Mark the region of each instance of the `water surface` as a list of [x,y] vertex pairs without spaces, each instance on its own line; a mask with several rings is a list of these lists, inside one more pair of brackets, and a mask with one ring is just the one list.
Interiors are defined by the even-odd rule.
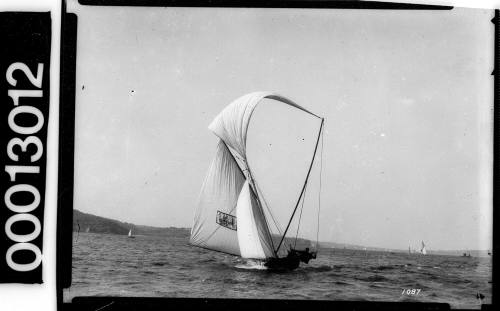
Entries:
[[[183,297],[247,298],[354,300],[442,302],[449,303],[454,308],[480,308],[476,293],[481,293],[486,296],[484,303],[491,303],[491,258],[425,255],[340,249],[321,249],[317,259],[292,272],[278,273],[255,269],[244,269],[246,263],[237,257],[187,245],[188,237],[137,236],[133,239],[121,235],[86,233],[74,233],[72,285],[63,295],[66,302],[77,296]],[[403,289],[420,289],[418,296],[402,294]]]

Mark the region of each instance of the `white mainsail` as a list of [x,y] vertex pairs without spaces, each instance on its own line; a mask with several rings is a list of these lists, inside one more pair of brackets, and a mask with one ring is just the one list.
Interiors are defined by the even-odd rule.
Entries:
[[265,98],[277,100],[315,116],[319,117],[288,99],[273,92],[254,92],[238,98],[221,111],[209,125],[209,129],[220,138],[215,158],[210,167],[202,187],[193,225],[191,231],[190,244],[209,249],[254,259],[264,259],[276,256],[270,231],[256,191],[256,186],[248,164],[246,150],[247,132],[252,114],[257,105]]
[[132,230],[130,229],[128,233],[128,236],[131,237],[132,235]]
[[238,220],[238,228],[237,233],[241,256],[242,258],[263,259],[269,258],[275,256],[270,232],[266,224],[265,217],[257,202],[255,195],[251,189],[248,181],[246,181],[242,189],[237,203],[236,212],[236,216]]

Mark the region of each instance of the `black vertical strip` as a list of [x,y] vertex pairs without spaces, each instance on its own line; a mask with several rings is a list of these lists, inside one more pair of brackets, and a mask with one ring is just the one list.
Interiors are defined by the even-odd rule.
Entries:
[[71,283],[72,239],[73,199],[74,155],[75,111],[76,46],[77,34],[77,15],[70,13],[65,13],[65,6],[63,0],[63,7],[61,13],[61,48],[60,81],[59,132],[59,165],[57,231],[57,288],[58,304],[62,303],[62,289],[70,287]]
[[500,119],[499,110],[499,102],[500,82],[498,77],[499,61],[500,54],[499,49],[500,32],[499,19],[500,15],[499,10],[495,10],[495,18],[491,21],[495,24],[494,43],[494,69],[492,74],[494,75],[494,94],[493,123],[493,144],[494,142],[493,151],[493,247],[492,260],[493,264],[492,271],[492,305],[497,305],[499,300],[498,293],[500,279],[499,278],[499,267],[493,263],[495,263],[495,258],[499,256],[499,243],[500,239],[498,235],[500,230],[499,229],[497,220],[499,215],[499,184],[500,170],[498,158],[499,154],[500,134],[500,128],[499,123]]
[[47,130],[49,121],[51,26],[50,12],[0,12],[0,171],[0,231],[0,283],[42,283],[44,206],[45,202],[47,150]]

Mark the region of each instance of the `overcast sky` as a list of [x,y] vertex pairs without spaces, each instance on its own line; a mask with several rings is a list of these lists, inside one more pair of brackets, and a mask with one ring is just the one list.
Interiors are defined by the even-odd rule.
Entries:
[[[270,90],[291,98],[308,109],[326,118],[323,156],[320,240],[392,248],[418,247],[423,239],[430,249],[491,249],[492,78],[493,60],[493,12],[480,10],[426,11],[164,8],[129,8],[80,6],[70,3],[70,10],[78,11],[78,28],[75,163],[75,208],[85,212],[143,225],[190,227],[202,182],[215,151],[217,139],[207,128],[212,119],[235,98],[253,91]],[[300,190],[314,146],[319,121],[285,106],[270,102],[257,107],[249,131],[249,160],[273,210],[284,219],[291,211]],[[319,167],[315,166],[308,192],[301,234],[311,238],[316,232]]]

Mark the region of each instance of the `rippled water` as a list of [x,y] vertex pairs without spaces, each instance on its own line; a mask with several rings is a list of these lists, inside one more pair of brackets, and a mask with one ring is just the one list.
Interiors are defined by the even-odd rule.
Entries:
[[[425,256],[408,254],[337,249],[321,249],[318,258],[292,272],[276,273],[249,268],[240,258],[189,246],[186,237],[171,238],[150,236],[137,236],[133,239],[118,235],[80,233],[77,240],[74,236],[72,286],[63,294],[66,301],[76,296],[112,296],[255,298],[352,300],[445,302],[456,308],[480,308],[476,293],[481,293],[486,297],[483,303],[491,303],[491,259],[429,255]],[[403,289],[421,289],[419,294],[414,296],[402,295]]]

